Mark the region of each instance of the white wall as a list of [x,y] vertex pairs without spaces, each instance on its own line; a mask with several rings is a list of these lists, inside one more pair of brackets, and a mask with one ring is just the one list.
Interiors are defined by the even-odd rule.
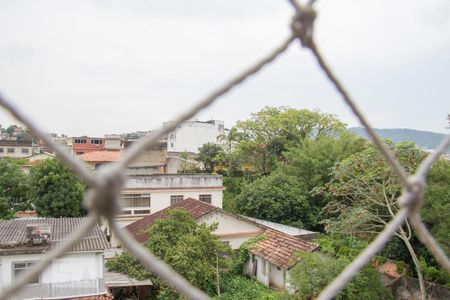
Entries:
[[261,228],[251,222],[242,220],[226,213],[218,211],[216,211],[198,219],[198,222],[202,222],[206,224],[211,225],[218,222],[218,227],[214,234],[218,236],[220,240],[229,242],[232,249],[238,249],[240,245],[249,239],[261,233]]
[[287,289],[289,290],[287,282],[289,278],[289,274],[288,271],[280,267],[279,270],[276,266],[260,257],[249,253],[249,258],[245,264],[243,272],[245,275],[250,276],[253,268],[253,263],[252,256],[257,265],[256,270],[256,279],[263,284],[268,287],[274,287],[280,289]]
[[[3,153],[0,153],[0,157],[5,157],[20,158],[24,158],[31,157],[33,154],[33,148],[31,147],[11,146],[0,146],[0,148],[3,148]],[[8,153],[8,148],[15,148],[14,153]],[[27,149],[28,151],[28,153],[22,153],[22,149]]]
[[[58,259],[54,259],[49,267],[40,274],[40,283],[68,282],[73,281],[90,280],[104,277],[104,270],[103,253],[85,252],[80,253],[68,253],[63,257]],[[5,287],[10,285],[12,281],[13,271],[12,267],[14,262],[37,261],[41,260],[45,254],[27,254],[25,255],[18,255],[0,256],[0,287]]]
[[209,123],[192,121],[188,121],[180,125],[172,132],[168,134],[167,145],[169,151],[178,152],[182,152],[186,151],[189,152],[198,153],[198,148],[204,144],[210,142],[214,143],[218,143],[218,138],[223,132],[223,121],[217,121],[217,120],[213,123]]

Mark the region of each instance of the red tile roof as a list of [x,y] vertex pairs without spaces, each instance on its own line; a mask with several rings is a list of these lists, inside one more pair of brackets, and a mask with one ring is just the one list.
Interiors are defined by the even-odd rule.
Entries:
[[81,160],[88,162],[104,162],[119,161],[122,156],[122,152],[120,151],[91,151],[93,152],[88,152],[78,156]]
[[255,243],[255,246],[249,251],[252,253],[262,258],[279,267],[286,269],[288,269],[294,265],[298,260],[295,255],[296,252],[312,252],[318,249],[318,245],[311,243],[278,231],[268,229],[260,235],[264,235],[265,238]]
[[147,216],[137,221],[132,223],[125,227],[134,237],[138,241],[142,243],[148,240],[148,236],[143,232],[154,224],[156,220],[161,219],[167,218],[167,213],[170,209],[179,208],[184,208],[191,214],[194,219],[197,219],[215,210],[218,210],[219,208],[201,201],[192,198],[188,198],[157,212]]

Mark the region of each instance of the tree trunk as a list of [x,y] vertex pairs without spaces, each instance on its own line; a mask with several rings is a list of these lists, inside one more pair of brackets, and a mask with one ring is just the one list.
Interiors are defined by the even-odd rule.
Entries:
[[401,238],[404,242],[408,250],[409,251],[415,265],[417,274],[418,275],[419,285],[421,293],[421,300],[426,300],[426,292],[425,285],[421,268],[416,254],[409,240],[406,236],[405,232],[401,229]]

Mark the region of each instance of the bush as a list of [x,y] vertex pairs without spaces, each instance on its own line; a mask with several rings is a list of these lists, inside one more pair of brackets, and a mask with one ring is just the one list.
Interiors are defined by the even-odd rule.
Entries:
[[238,275],[231,275],[229,274],[222,277],[220,282],[220,286],[221,292],[220,298],[216,296],[214,299],[229,300],[239,299],[244,300],[248,299],[255,300],[271,300],[280,299],[283,293],[276,292],[264,286],[258,282]]

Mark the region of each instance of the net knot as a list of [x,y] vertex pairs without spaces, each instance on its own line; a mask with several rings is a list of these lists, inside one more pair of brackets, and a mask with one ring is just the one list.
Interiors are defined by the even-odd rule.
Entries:
[[300,41],[303,47],[307,47],[310,48],[312,44],[313,38],[313,34],[314,22],[316,18],[317,14],[315,10],[309,5],[307,5],[298,10],[292,21],[291,25],[291,29],[293,33]]
[[423,176],[417,176],[413,175],[408,178],[409,185],[408,186],[404,192],[405,194],[409,194],[411,196],[409,197],[403,197],[399,200],[399,204],[403,207],[410,207],[414,210],[416,210],[422,203],[422,198],[424,190],[426,186],[426,182]]
[[120,207],[116,200],[118,195],[122,188],[125,181],[124,173],[117,169],[118,165],[114,164],[112,165],[108,165],[99,170],[100,175],[102,175],[98,177],[99,186],[90,190],[89,191],[91,197],[87,197],[91,201],[85,205],[90,209],[96,211],[99,215],[104,216],[107,218],[112,218],[120,211]]

